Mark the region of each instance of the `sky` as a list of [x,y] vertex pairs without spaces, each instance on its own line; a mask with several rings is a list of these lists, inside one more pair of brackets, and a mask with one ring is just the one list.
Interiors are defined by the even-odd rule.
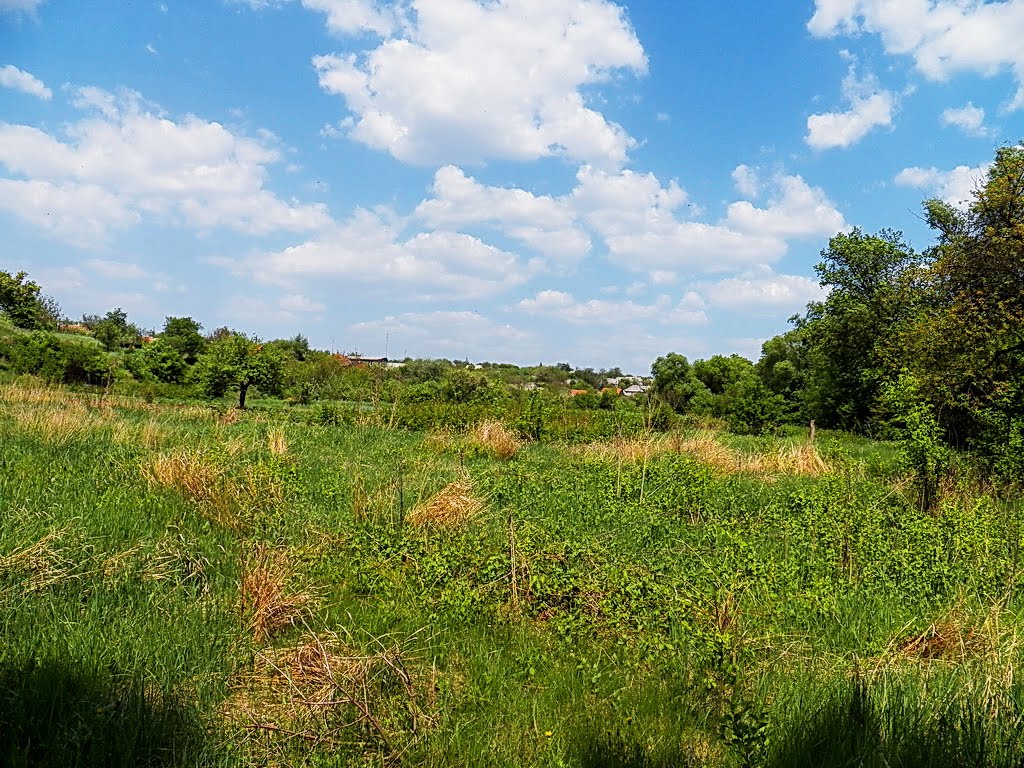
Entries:
[[306,335],[314,347],[366,354],[588,366],[646,373],[655,357],[674,351],[695,358],[736,353],[757,359],[762,341],[789,328],[787,319],[824,295],[813,270],[830,237],[843,230],[897,228],[916,250],[934,242],[921,217],[921,200],[936,196],[961,205],[981,179],[998,146],[1024,138],[1024,0],[819,0],[759,2],[560,0],[0,0],[0,270],[25,271],[73,317],[122,307],[140,327],[160,329],[166,316],[192,316],[209,331],[223,325],[268,339]]

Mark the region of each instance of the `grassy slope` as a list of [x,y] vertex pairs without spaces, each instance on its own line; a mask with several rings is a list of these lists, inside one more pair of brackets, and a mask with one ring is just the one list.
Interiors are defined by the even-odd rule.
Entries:
[[[0,394],[0,761],[13,764],[265,764],[650,765],[1012,764],[1020,754],[1016,600],[1021,509],[967,494],[949,496],[939,516],[921,516],[904,501],[886,448],[824,436],[832,471],[820,476],[734,472],[698,442],[677,441],[629,462],[622,445],[609,452],[534,445],[501,462],[466,440],[363,428],[275,424],[269,414],[219,416],[207,410],[5,387]],[[485,505],[467,524],[427,528],[405,524],[405,514],[460,478]],[[732,450],[759,454],[762,467],[789,448],[764,441],[736,440]]]

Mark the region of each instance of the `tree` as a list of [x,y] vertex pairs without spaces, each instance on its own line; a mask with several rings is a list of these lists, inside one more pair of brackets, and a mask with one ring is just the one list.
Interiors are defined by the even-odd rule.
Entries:
[[139,329],[128,321],[126,312],[119,307],[109,311],[102,317],[91,315],[83,316],[82,323],[91,329],[94,336],[109,351],[115,351],[123,347],[138,346],[140,337]]
[[697,379],[688,360],[685,356],[675,353],[671,353],[658,359],[652,364],[652,373],[656,392],[676,411],[682,413],[687,409],[694,396],[705,389],[704,385]]
[[822,286],[831,289],[825,301],[809,303],[806,316],[797,322],[807,346],[809,374],[807,397],[811,415],[825,424],[863,432],[870,425],[883,384],[892,377],[891,370],[899,364],[891,359],[896,336],[902,324],[913,316],[920,293],[915,282],[922,258],[904,243],[900,232],[886,229],[873,236],[856,229],[831,237],[827,248],[821,252],[822,260],[815,268]]
[[938,235],[938,243],[931,251],[932,265],[923,284],[924,307],[900,338],[908,367],[914,375],[923,397],[935,407],[947,438],[977,447],[1005,472],[1024,474],[1024,459],[1016,448],[1024,435],[1024,165],[1024,145],[1000,147],[983,183],[975,190],[967,210],[959,210],[940,200],[925,201],[925,217]]
[[54,330],[60,314],[60,309],[55,300],[42,294],[40,286],[33,281],[27,280],[27,273],[23,271],[13,274],[0,270],[0,311],[4,311],[16,326],[25,329],[47,329]]
[[234,332],[209,343],[205,354],[199,359],[194,372],[196,379],[201,385],[205,394],[210,397],[220,397],[236,387],[239,395],[238,408],[244,410],[249,389],[255,387],[270,394],[278,394],[282,388],[284,375],[284,359],[280,351],[239,333]]
[[167,316],[160,337],[160,341],[176,349],[188,365],[194,364],[205,348],[206,342],[200,333],[202,325],[190,317],[173,317]]

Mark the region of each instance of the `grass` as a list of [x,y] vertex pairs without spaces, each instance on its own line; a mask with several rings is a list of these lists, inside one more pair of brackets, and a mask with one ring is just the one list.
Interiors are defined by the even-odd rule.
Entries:
[[1019,765],[1024,754],[1020,581],[1021,505],[965,486],[950,488],[935,514],[921,514],[901,483],[889,446],[823,432],[813,446],[803,437],[741,438],[707,430],[576,444],[521,441],[497,423],[426,435],[365,424],[328,426],[295,423],[266,411],[225,416],[209,409],[13,384],[0,385],[0,763],[14,765],[362,765],[571,766]]

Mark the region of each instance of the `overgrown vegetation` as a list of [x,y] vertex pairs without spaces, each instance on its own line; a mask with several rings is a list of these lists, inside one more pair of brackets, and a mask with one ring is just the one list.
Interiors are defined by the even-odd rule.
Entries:
[[1024,690],[1014,671],[1020,663],[1024,329],[1024,147],[1004,147],[967,211],[926,202],[938,244],[918,255],[894,231],[842,233],[831,240],[817,272],[831,293],[764,348],[757,364],[735,356],[692,361],[670,352],[653,363],[651,379],[604,370],[411,359],[392,369],[309,348],[305,337],[264,342],[222,327],[204,336],[193,318],[168,317],[161,333],[143,332],[119,308],[72,324],[24,273],[0,274],[0,762],[14,765],[205,765],[744,766],[919,765],[1018,766],[1024,759]]

